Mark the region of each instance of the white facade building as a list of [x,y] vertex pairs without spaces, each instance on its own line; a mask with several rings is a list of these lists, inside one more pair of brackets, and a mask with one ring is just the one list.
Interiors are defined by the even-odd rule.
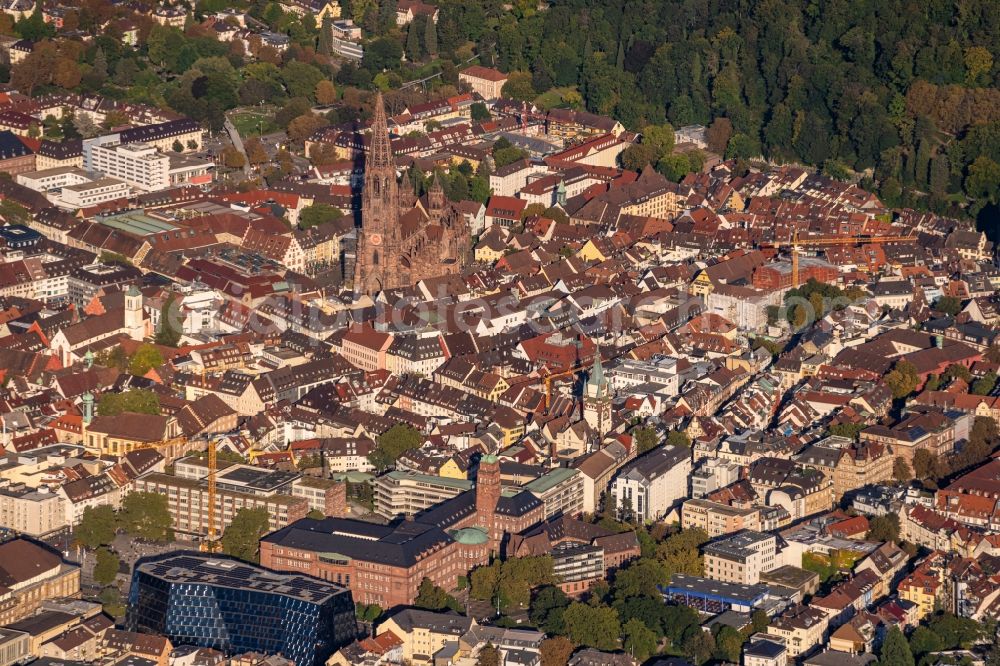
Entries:
[[616,510],[620,516],[631,516],[644,522],[662,519],[677,502],[687,497],[688,479],[692,469],[691,450],[685,447],[663,445],[634,460],[622,469],[612,483],[610,494],[615,502]]

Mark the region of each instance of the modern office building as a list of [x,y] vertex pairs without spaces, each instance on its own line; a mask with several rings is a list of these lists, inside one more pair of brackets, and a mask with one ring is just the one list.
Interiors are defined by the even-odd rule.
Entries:
[[390,519],[400,515],[412,516],[471,489],[474,485],[471,481],[397,470],[376,478],[374,486],[374,508],[376,513]]
[[85,168],[125,182],[131,187],[144,192],[153,192],[185,184],[200,185],[211,182],[213,164],[206,160],[161,151],[154,145],[140,142],[132,143],[116,143],[114,134],[91,140],[85,145],[84,156]]
[[134,567],[126,623],[126,630],[164,635],[175,645],[194,645],[216,649],[231,655],[252,651],[270,654],[279,654],[303,666],[323,664],[330,655],[356,638],[355,610],[350,591],[338,585],[299,574],[279,573],[223,556],[186,552],[175,552],[140,560]]
[[748,530],[723,540],[717,541],[704,547],[704,565],[706,577],[714,580],[752,585],[759,582],[761,574],[776,568],[777,537],[772,534]]
[[686,497],[688,490],[688,478],[692,469],[691,450],[687,447],[663,445],[637,458],[621,469],[611,486],[610,493],[614,500],[619,516],[630,517],[643,522],[662,519],[675,503]]
[[567,595],[576,596],[587,592],[594,583],[607,577],[604,565],[604,549],[600,546],[584,543],[566,541],[556,545],[551,552],[553,560],[553,571],[559,581],[559,586]]

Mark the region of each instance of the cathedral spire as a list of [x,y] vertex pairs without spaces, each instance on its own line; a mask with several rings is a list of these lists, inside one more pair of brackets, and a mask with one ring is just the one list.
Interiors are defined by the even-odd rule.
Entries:
[[367,156],[367,161],[365,167],[367,173],[380,169],[395,169],[388,129],[387,120],[382,93],[378,92],[375,105],[371,134],[371,144]]

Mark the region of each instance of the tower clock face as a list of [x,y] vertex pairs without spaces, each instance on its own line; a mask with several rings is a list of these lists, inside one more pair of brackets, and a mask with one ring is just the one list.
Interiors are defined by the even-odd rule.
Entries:
[[374,246],[379,246],[382,242],[382,238],[380,234],[372,234],[369,238],[370,243]]

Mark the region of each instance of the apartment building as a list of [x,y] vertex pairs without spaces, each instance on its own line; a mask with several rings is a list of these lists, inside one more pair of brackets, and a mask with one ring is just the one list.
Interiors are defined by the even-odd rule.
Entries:
[[525,485],[523,488],[543,502],[545,517],[549,518],[557,515],[576,516],[584,511],[584,480],[583,475],[578,469],[564,468],[557,468]]
[[213,164],[209,161],[178,154],[162,152],[157,146],[146,142],[119,143],[119,135],[109,135],[84,142],[84,165],[86,169],[99,172],[108,177],[123,181],[133,188],[145,192],[154,192],[186,184],[199,185],[211,182]]
[[797,606],[787,610],[781,615],[773,619],[767,631],[769,635],[775,636],[783,640],[788,652],[788,657],[793,659],[809,651],[814,647],[822,643],[828,624],[827,613],[821,609],[808,606]]
[[376,513],[387,518],[393,518],[401,515],[412,516],[437,504],[469,490],[474,486],[471,481],[417,473],[412,471],[395,470],[377,478],[374,485],[374,508]]
[[694,528],[699,528],[704,530],[713,538],[735,533],[745,529],[756,530],[761,529],[761,513],[759,508],[739,508],[705,499],[691,499],[683,503],[681,514],[681,524],[683,529]]
[[501,97],[501,89],[508,79],[507,75],[495,69],[478,65],[474,65],[459,71],[459,81],[469,86],[472,91],[478,94],[485,100],[494,100]]
[[556,545],[552,549],[551,555],[553,559],[553,571],[563,592],[572,597],[587,592],[594,583],[606,578],[604,554],[604,549],[599,546],[585,543],[567,541]]
[[0,483],[0,524],[23,534],[37,538],[46,536],[66,526],[66,515],[62,497],[56,493],[50,492],[46,486],[30,488],[23,484],[11,484],[3,479]]
[[777,538],[772,534],[753,531],[746,531],[704,547],[704,567],[706,577],[716,580],[750,585],[760,582],[760,575],[776,567]]
[[622,516],[628,515],[642,521],[651,521],[663,518],[672,506],[687,495],[688,477],[692,468],[691,450],[686,447],[665,445],[656,448],[623,467],[612,483],[610,493],[614,499],[618,514]]
[[82,183],[67,185],[62,188],[55,202],[60,208],[75,209],[90,207],[110,201],[127,198],[129,194],[129,185],[124,181],[108,177]]
[[392,616],[378,626],[376,630],[377,636],[390,632],[403,640],[403,662],[422,665],[436,663],[433,657],[449,643],[454,644],[457,650],[459,640],[477,625],[475,619],[464,616],[414,609],[405,609]]
[[[278,530],[305,516],[311,508],[306,498],[282,494],[246,485],[241,491],[234,490],[225,483],[223,473],[217,480],[216,504],[214,518],[216,534],[222,534],[241,508],[263,508],[269,513],[269,530]],[[206,481],[185,478],[154,472],[137,480],[135,489],[139,492],[150,492],[166,496],[175,531],[188,535],[202,536],[208,534],[208,490]]]

